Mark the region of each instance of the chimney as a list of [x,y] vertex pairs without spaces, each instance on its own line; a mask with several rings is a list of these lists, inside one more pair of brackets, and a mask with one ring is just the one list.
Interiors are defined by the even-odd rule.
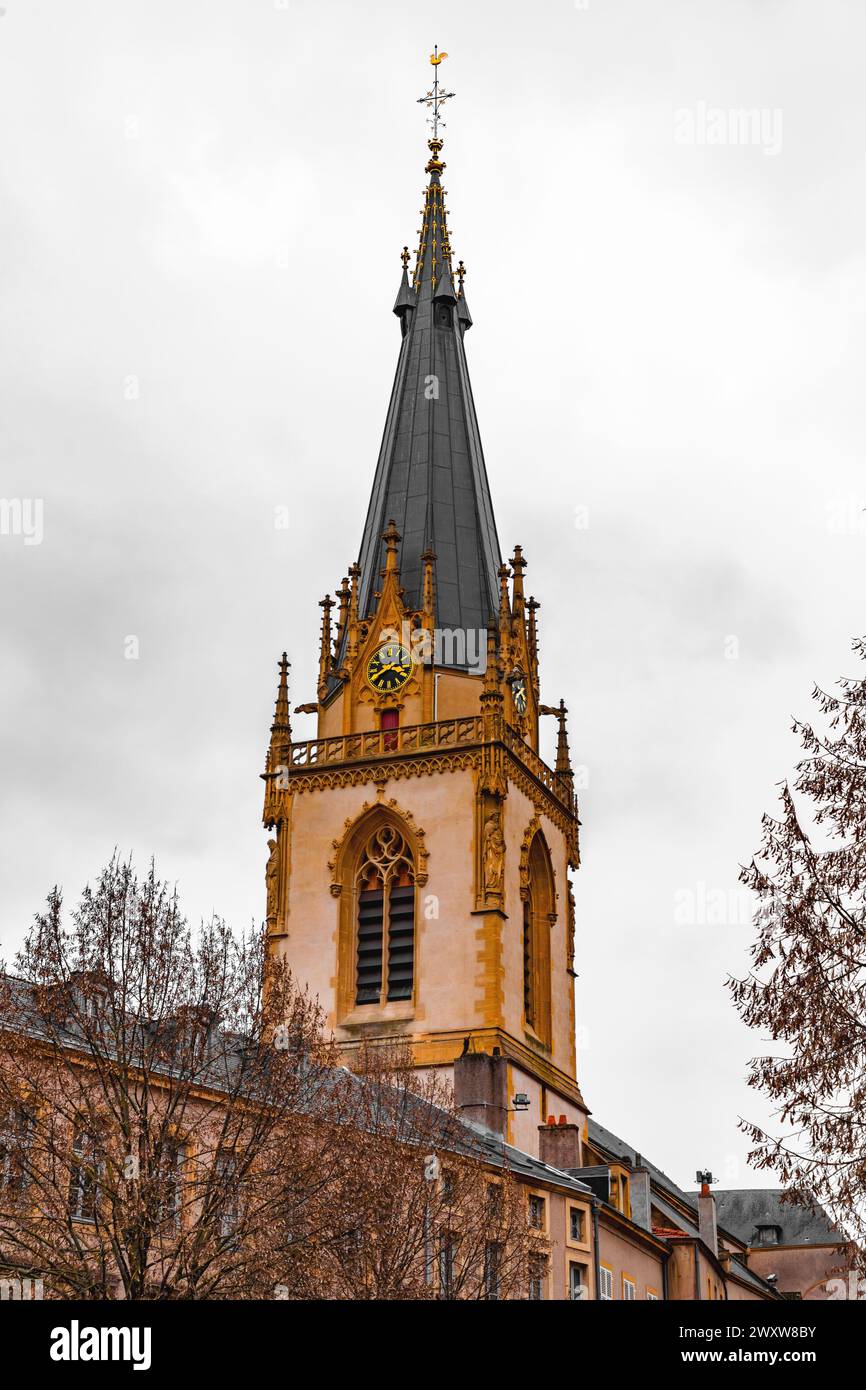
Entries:
[[648,1231],[652,1231],[651,1186],[651,1181],[648,1169],[644,1165],[641,1153],[635,1153],[635,1165],[630,1174],[630,1207],[632,1220],[643,1229]]
[[715,1200],[711,1191],[710,1184],[714,1181],[712,1173],[708,1171],[698,1171],[696,1176],[700,1186],[698,1201],[698,1220],[700,1237],[716,1257],[718,1257],[718,1243]]
[[454,1101],[460,1117],[486,1129],[492,1133],[501,1136],[505,1135],[508,1104],[507,1099],[507,1063],[497,1047],[492,1054],[466,1052],[454,1060]]
[[581,1138],[579,1125],[567,1122],[565,1116],[560,1114],[558,1124],[553,1116],[549,1116],[547,1124],[538,1126],[539,1138],[539,1157],[542,1162],[561,1170],[581,1168]]

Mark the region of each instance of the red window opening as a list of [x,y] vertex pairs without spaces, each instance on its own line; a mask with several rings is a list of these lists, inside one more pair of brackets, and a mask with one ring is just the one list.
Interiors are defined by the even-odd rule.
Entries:
[[[383,731],[397,730],[399,726],[399,712],[395,710],[384,710],[381,716],[381,727]],[[386,733],[384,739],[384,751],[396,751],[398,743],[397,734],[395,733]]]

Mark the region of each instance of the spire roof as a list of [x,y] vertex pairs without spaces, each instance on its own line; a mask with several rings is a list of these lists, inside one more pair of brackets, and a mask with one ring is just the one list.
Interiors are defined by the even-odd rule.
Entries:
[[359,554],[360,575],[359,614],[370,617],[386,555],[382,535],[392,518],[402,537],[399,557],[405,605],[412,610],[422,608],[423,553],[436,551],[437,626],[445,628],[485,628],[499,610],[498,572],[501,560],[493,509],[462,338],[471,320],[462,297],[462,262],[456,294],[443,185],[442,139],[435,136],[428,143],[431,154],[416,264],[411,286],[405,268],[394,310],[400,316],[403,338]]

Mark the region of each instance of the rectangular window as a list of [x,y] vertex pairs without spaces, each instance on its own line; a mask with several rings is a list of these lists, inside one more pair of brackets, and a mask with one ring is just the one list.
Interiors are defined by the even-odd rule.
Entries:
[[570,1239],[575,1242],[581,1243],[585,1243],[585,1212],[582,1208],[570,1207]]
[[528,1207],[529,1223],[532,1228],[538,1230],[545,1230],[545,1208],[546,1204],[544,1198],[535,1194],[530,1194],[528,1201]]
[[177,1231],[181,1228],[184,1199],[184,1185],[187,1157],[187,1148],[181,1144],[175,1144],[168,1149],[164,1156],[161,1178],[162,1193],[159,1210],[159,1221],[172,1224]]
[[636,1298],[636,1286],[635,1282],[624,1275],[622,1281],[622,1292],[623,1300],[628,1301],[634,1301]]
[[484,1261],[484,1293],[486,1299],[494,1301],[499,1299],[500,1293],[501,1247],[499,1243],[494,1241],[490,1241],[485,1244]]
[[543,1301],[546,1296],[547,1264],[547,1257],[540,1255],[532,1255],[529,1261],[529,1300],[534,1301]]
[[216,1159],[214,1176],[216,1189],[216,1198],[219,1229],[222,1239],[228,1240],[236,1230],[240,1214],[240,1198],[237,1179],[238,1164],[235,1154],[228,1150],[220,1150]]
[[659,1301],[659,1296],[657,1292],[651,1288],[647,1288],[646,1295],[646,1301]]
[[587,1299],[588,1295],[587,1265],[575,1262],[569,1262],[569,1299],[576,1301],[582,1301]]
[[82,1221],[94,1221],[96,1214],[96,1203],[98,1186],[97,1175],[96,1143],[94,1137],[83,1128],[78,1128],[73,1135],[72,1157],[69,1196],[69,1209],[72,1219]]
[[613,1301],[613,1278],[612,1271],[602,1264],[599,1273],[599,1301]]
[[35,1120],[31,1112],[21,1105],[9,1111],[0,1130],[0,1188],[10,1197],[21,1196],[26,1189],[29,1157]]
[[455,1245],[454,1238],[448,1234],[443,1234],[439,1239],[438,1256],[439,1298],[448,1299],[453,1297],[455,1265]]

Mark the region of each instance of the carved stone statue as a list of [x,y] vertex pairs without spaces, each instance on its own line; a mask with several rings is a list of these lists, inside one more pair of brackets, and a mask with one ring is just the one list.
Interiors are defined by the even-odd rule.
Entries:
[[501,892],[504,871],[505,841],[502,833],[500,812],[496,811],[489,816],[484,825],[483,838],[483,868],[485,893],[496,894]]
[[280,857],[279,845],[277,839],[269,839],[268,844],[270,852],[266,870],[267,904],[267,920],[276,919],[278,908]]

